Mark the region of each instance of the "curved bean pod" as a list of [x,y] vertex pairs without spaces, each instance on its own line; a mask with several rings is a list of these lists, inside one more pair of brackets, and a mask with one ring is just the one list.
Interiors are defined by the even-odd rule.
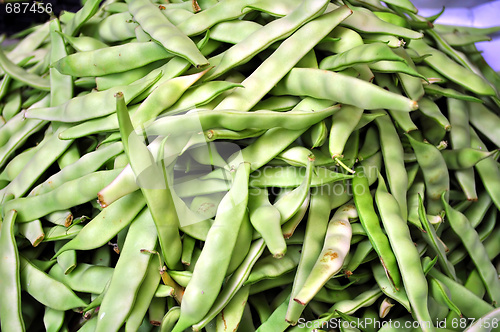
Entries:
[[391,104],[391,109],[400,111],[409,112],[418,108],[417,102],[391,92],[385,90],[373,84],[358,79],[333,72],[311,68],[294,68],[283,79],[270,93],[279,94],[305,95],[317,98],[334,100],[338,102],[352,105],[364,109],[369,109],[371,110],[384,108]]
[[[186,328],[198,322],[209,312],[210,308],[214,303],[220,291],[225,274],[231,258],[231,253],[234,248],[236,240],[235,233],[240,227],[244,217],[248,199],[248,180],[250,165],[246,163],[239,165],[231,190],[226,195],[220,203],[214,223],[210,229],[203,249],[194,269],[192,279],[186,288],[181,306],[181,315],[173,331],[182,331]],[[222,256],[220,250],[221,246],[228,248],[228,252]]]
[[198,49],[192,40],[187,37],[185,33],[182,32],[182,28],[174,26],[158,9],[154,4],[146,0],[135,1],[126,1],[129,6],[129,11],[142,28],[154,39],[160,43],[166,50],[187,60],[196,67],[200,67],[209,64],[207,60]]
[[[179,219],[175,207],[168,182],[168,177],[164,169],[160,168],[154,161],[154,159],[150,152],[135,132],[126,106],[123,93],[119,92],[116,95],[116,108],[118,119],[120,126],[120,133],[125,151],[128,157],[133,171],[137,178],[143,172],[145,179],[164,179],[163,186],[157,189],[150,189],[148,185],[144,185],[140,188],[145,199],[154,221],[158,232],[160,246],[168,268],[174,268],[180,264],[180,259],[182,251],[182,246],[179,231]],[[149,172],[144,172],[147,168]]]
[[433,329],[428,325],[432,320],[429,313],[427,305],[428,286],[420,262],[420,256],[411,238],[407,224],[401,216],[399,206],[396,200],[387,190],[383,179],[379,174],[379,183],[375,197],[382,221],[401,272],[403,283],[416,319],[422,323],[420,327],[425,331],[430,331]]
[[109,171],[102,171],[89,174],[75,180],[70,181],[63,184],[54,190],[38,196],[32,196],[24,198],[18,198],[5,204],[4,211],[12,208],[18,210],[18,222],[27,222],[44,216],[52,212],[69,208],[81,204],[85,203],[95,198],[100,190],[108,184],[119,174],[119,170],[111,170]]
[[292,12],[286,16],[271,22],[267,24],[237,44],[228,49],[224,54],[219,64],[216,66],[214,71],[210,73],[206,80],[211,79],[219,76],[236,66],[247,62],[258,53],[269,46],[274,42],[286,38],[301,26],[315,17],[321,15],[326,8],[328,1],[322,0],[313,0],[311,1],[304,1]]
[[[279,80],[283,77],[323,38],[336,26],[353,12],[346,6],[342,6],[328,14],[323,15],[306,24],[299,29],[291,36],[281,43],[277,50],[270,56],[248,77],[242,82],[243,88],[237,88],[216,107],[216,109],[236,109],[242,111],[248,111],[268,92],[274,87]],[[273,77],[269,77],[269,72],[273,72]]]
[[332,276],[339,272],[343,265],[345,258],[349,251],[352,234],[352,230],[350,224],[349,219],[353,219],[358,217],[358,213],[353,205],[344,205],[337,210],[328,225],[326,234],[322,250],[317,259],[313,267],[302,288],[294,298],[294,300],[302,305],[306,305],[316,294]]
[[172,116],[168,116],[157,119],[144,129],[149,135],[164,135],[179,134],[188,131],[207,130],[213,128],[224,128],[232,130],[242,130],[252,128],[268,129],[279,127],[291,130],[298,130],[305,129],[331,115],[336,112],[339,106],[332,107],[318,111],[295,111],[285,112],[267,111],[263,110],[250,112],[242,112],[238,110],[201,110],[183,115]]
[[103,91],[92,93],[82,96],[76,97],[58,106],[41,108],[35,108],[27,110],[24,115],[27,118],[31,118],[44,119],[53,121],[70,122],[77,122],[100,117],[108,115],[116,111],[116,102],[113,97],[116,93],[121,91],[124,94],[126,102],[128,103],[143,92],[153,84],[160,79],[161,72],[159,75],[151,76],[149,75],[133,84],[126,86],[119,86]]
[[347,51],[324,58],[321,62],[319,66],[320,69],[327,69],[335,71],[339,71],[349,67],[355,64],[365,63],[369,63],[382,60],[389,61],[404,61],[404,59],[393,52],[387,45],[380,43],[374,43],[370,44],[365,44],[357,46]]
[[296,268],[298,264],[300,258],[301,252],[301,246],[290,246],[287,251],[285,255],[277,260],[275,256],[269,255],[259,260],[254,266],[246,281],[245,280],[244,285],[250,285],[264,279],[270,279],[278,277]]
[[430,54],[433,56],[426,57],[424,60],[428,65],[452,81],[473,92],[482,95],[495,95],[496,93],[492,87],[482,78],[468,69],[463,67],[455,62],[442,52],[431,47],[421,40],[414,40],[409,47],[421,54]]
[[43,194],[55,189],[66,182],[74,180],[96,171],[107,161],[123,151],[123,147],[121,142],[117,142],[107,146],[103,147],[93,152],[86,154],[80,159],[74,163],[69,165],[59,172],[51,176],[45,181],[37,186],[30,192],[29,196],[35,196]]
[[[44,305],[56,310],[63,310],[63,311],[80,307],[85,307],[87,304],[81,299],[68,287],[62,283],[54,279],[34,266],[31,262],[22,256],[20,256],[20,277],[22,289],[27,291],[32,296]],[[46,291],[50,288],[50,293]]]
[[114,269],[109,286],[104,296],[99,310],[96,331],[113,331],[118,330],[125,320],[131,310],[140,285],[145,276],[150,260],[155,258],[141,252],[142,249],[153,250],[156,246],[158,234],[156,232],[155,224],[149,211],[144,209],[135,219],[132,223],[126,238],[118,260]]
[[146,205],[141,193],[137,191],[126,196],[111,204],[85,225],[75,238],[71,241],[65,244],[56,254],[54,258],[66,250],[86,250],[95,249],[105,244],[109,241],[125,227],[132,222],[135,217]]
[[193,331],[199,331],[208,323],[220,312],[222,311],[225,306],[231,299],[238,290],[242,287],[243,283],[247,278],[256,262],[262,254],[265,248],[265,244],[262,238],[253,242],[247,255],[242,263],[232,275],[227,282],[214,303],[210,310],[200,322],[193,326]]
[[267,189],[249,189],[249,200],[248,205],[250,221],[255,230],[262,236],[270,252],[277,258],[281,257],[287,252],[287,247],[281,229],[281,215],[277,209],[269,202],[268,192]]
[[304,308],[302,305],[297,302],[293,301],[293,299],[303,286],[311,270],[315,263],[315,259],[319,256],[327,229],[328,225],[330,210],[328,197],[325,190],[314,192],[311,196],[310,209],[306,226],[306,231],[302,247],[302,251],[296,273],[286,314],[285,319],[290,325],[296,325]]
[[25,325],[21,309],[21,296],[20,273],[20,258],[14,235],[14,225],[17,213],[14,209],[5,213],[0,230],[0,251],[2,254],[2,264],[0,264],[0,273],[1,277],[0,288],[3,296],[2,297],[0,308],[1,324],[2,330],[17,331],[25,331]]
[[497,272],[489,258],[485,249],[480,240],[476,230],[472,227],[466,217],[461,213],[452,208],[446,201],[443,194],[442,202],[443,202],[448,220],[455,233],[459,236],[477,268],[489,295],[494,304],[497,305],[500,301],[500,281]]

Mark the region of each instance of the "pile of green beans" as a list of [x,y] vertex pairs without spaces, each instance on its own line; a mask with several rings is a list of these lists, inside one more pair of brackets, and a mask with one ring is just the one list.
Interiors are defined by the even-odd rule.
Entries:
[[439,15],[423,18],[409,0],[85,0],[77,13],[67,12],[0,41],[0,322],[2,331],[156,331],[259,331],[495,331],[500,329],[500,225],[496,219],[500,208],[500,75],[487,65],[474,43],[487,40],[500,28],[481,29],[434,24]]

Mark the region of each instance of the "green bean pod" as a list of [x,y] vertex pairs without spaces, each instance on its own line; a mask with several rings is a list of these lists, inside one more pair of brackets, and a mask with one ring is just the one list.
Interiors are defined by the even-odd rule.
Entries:
[[495,92],[491,86],[481,77],[466,68],[463,67],[455,62],[442,52],[431,47],[421,40],[413,40],[410,47],[422,55],[425,54],[431,54],[432,56],[424,58],[424,61],[431,67],[452,81],[473,92],[482,95],[495,95]]
[[[248,178],[250,165],[246,163],[240,165],[236,173],[232,188],[220,203],[214,223],[210,229],[203,249],[200,257],[195,267],[191,281],[186,288],[181,306],[181,314],[178,322],[172,331],[182,331],[186,328],[200,321],[208,312],[220,291],[221,286],[231,257],[231,253],[235,245],[236,238],[234,234],[240,228],[246,208],[248,199]],[[220,251],[221,246],[227,247],[230,250],[224,255],[220,255]],[[214,252],[219,253],[214,256]]]
[[131,310],[140,285],[146,273],[149,261],[152,257],[141,252],[142,249],[153,250],[156,246],[158,234],[156,232],[155,224],[149,211],[144,209],[132,223],[126,238],[108,288],[100,306],[96,331],[107,331],[118,330],[125,320]]
[[6,203],[4,210],[11,208],[18,210],[18,222],[27,222],[44,216],[52,212],[68,208],[85,203],[95,198],[100,190],[111,182],[118,174],[120,170],[111,170],[107,171],[102,171],[89,174],[75,180],[69,181],[63,184],[54,190],[41,195],[15,199]]
[[423,173],[426,186],[427,208],[429,214],[434,215],[439,214],[443,208],[440,198],[442,193],[448,191],[450,186],[450,182],[446,164],[440,151],[434,146],[428,143],[420,142],[408,135],[407,136],[414,150],[420,167]]
[[306,225],[306,231],[302,247],[301,255],[293,283],[293,287],[291,292],[291,296],[286,313],[285,320],[292,325],[296,325],[305,307],[293,300],[303,286],[315,262],[321,251],[328,225],[330,212],[329,200],[325,189],[311,193],[310,209]]
[[422,322],[421,328],[424,330],[433,330],[427,324],[432,321],[427,306],[428,286],[420,262],[420,256],[416,248],[410,235],[408,227],[401,216],[398,204],[394,197],[388,192],[383,179],[379,174],[379,183],[375,197],[382,221],[392,248],[400,269],[403,283],[416,319]]
[[[270,56],[247,78],[242,82],[243,88],[237,88],[216,107],[216,109],[237,109],[243,111],[248,111],[288,73],[310,50],[336,26],[347,17],[353,13],[347,6],[343,6],[327,14],[325,14],[306,24],[299,29],[291,36],[281,43],[277,50]],[[272,77],[268,76],[270,72],[274,73]]]
[[9,210],[5,215],[0,230],[0,249],[3,261],[0,265],[0,276],[1,274],[0,288],[3,295],[0,307],[0,314],[2,318],[1,323],[2,330],[21,331],[25,331],[25,325],[21,310],[21,296],[20,273],[20,258],[14,235],[14,225],[17,214],[15,210]]
[[286,16],[271,22],[267,24],[260,29],[226,51],[222,57],[220,62],[212,73],[206,79],[211,79],[216,78],[235,66],[245,63],[258,53],[269,46],[275,41],[286,38],[301,26],[316,17],[322,14],[326,8],[328,1],[322,0],[314,0],[310,1],[304,1],[292,12]]
[[280,259],[287,251],[287,247],[281,229],[281,214],[269,201],[268,192],[266,188],[264,189],[249,189],[249,200],[248,204],[250,221],[255,230],[260,233],[273,256]]
[[358,213],[353,205],[344,205],[337,210],[328,225],[326,234],[322,250],[317,259],[313,267],[302,288],[294,298],[294,300],[302,305],[306,305],[333,275],[339,272],[343,265],[345,258],[349,251],[352,234],[349,219],[353,219],[358,217]]
[[[21,282],[22,289],[27,291],[32,296],[44,305],[57,310],[63,310],[63,311],[80,307],[85,307],[86,303],[81,299],[67,286],[51,277],[37,268],[27,259],[21,256],[20,258]],[[50,294],[47,293],[47,289],[51,289]]]
[[60,105],[52,107],[46,107],[34,108],[26,111],[24,115],[27,118],[31,118],[44,119],[53,121],[70,122],[76,122],[101,117],[116,112],[116,102],[113,97],[118,92],[122,91],[128,104],[133,99],[143,92],[158,80],[161,77],[158,75],[151,77],[149,75],[144,78],[135,82],[136,83],[126,86],[118,86],[110,89],[89,94],[82,96],[76,97]]
[[469,168],[474,166],[482,160],[498,153],[497,149],[489,152],[487,151],[478,150],[473,148],[459,148],[461,149],[446,150],[442,150],[441,153],[447,165],[448,169],[455,170],[461,170]]
[[311,68],[293,68],[285,78],[270,92],[276,94],[281,94],[304,95],[322,99],[330,99],[340,103],[349,104],[363,109],[367,109],[371,110],[385,108],[388,104],[393,109],[398,111],[409,112],[418,108],[417,102],[397,94],[392,93],[372,84],[359,79],[332,72]]
[[461,213],[453,209],[446,201],[443,193],[443,197],[442,199],[448,219],[453,230],[461,239],[468,252],[477,268],[489,295],[494,304],[497,305],[500,301],[500,281],[493,265],[489,258],[485,249],[480,240],[476,230],[472,227],[466,217]]
[[43,194],[55,189],[66,182],[71,181],[88,174],[97,171],[108,159],[112,158],[123,151],[123,147],[121,141],[99,149],[94,152],[89,153],[83,156],[82,158],[50,177],[45,181],[37,186],[30,192],[29,196],[35,196]]
[[145,0],[139,1],[126,1],[129,6],[129,11],[142,28],[155,40],[168,51],[187,60],[196,67],[200,67],[209,64],[207,60],[198,49],[192,40],[187,37],[180,29],[172,24],[158,9],[155,5]]

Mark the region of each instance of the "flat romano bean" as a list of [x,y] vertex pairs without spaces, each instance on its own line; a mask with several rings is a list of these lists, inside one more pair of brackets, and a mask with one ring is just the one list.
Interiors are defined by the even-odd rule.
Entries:
[[127,103],[142,93],[159,79],[160,75],[151,76],[149,75],[144,78],[128,86],[119,86],[103,91],[96,92],[74,98],[60,105],[52,107],[31,108],[24,113],[25,118],[34,118],[65,122],[77,122],[100,117],[108,115],[116,111],[116,102],[113,97],[118,91],[122,92]]
[[113,275],[113,268],[109,267],[86,264],[87,263],[79,263],[71,273],[66,274],[59,264],[55,264],[48,273],[50,276],[68,286],[74,291],[87,293],[100,294],[104,292],[106,288],[106,285]]
[[389,240],[382,230],[379,218],[375,212],[372,195],[369,189],[369,182],[365,170],[360,166],[355,169],[357,173],[353,179],[353,186],[354,200],[361,225],[362,225],[373,247],[378,255],[387,277],[391,284],[396,290],[400,288],[401,282],[401,276],[396,262],[396,258],[390,246]]
[[[248,216],[248,211],[246,211],[236,237],[236,243],[238,243],[238,250],[233,250],[226,273],[226,277],[227,276],[231,275],[241,264],[244,260],[250,249],[253,237],[254,230]],[[197,227],[199,225],[194,225]],[[208,231],[207,234],[208,237]]]
[[156,291],[160,285],[161,278],[157,259],[150,258],[145,276],[138,290],[139,296],[136,298],[125,323],[125,332],[133,332],[138,331],[141,324],[148,310],[150,303],[154,296]]
[[15,240],[14,229],[14,225],[17,214],[15,210],[6,211],[0,230],[0,249],[2,253],[3,261],[0,265],[0,275],[2,276],[0,284],[0,288],[3,295],[1,300],[0,311],[2,317],[1,326],[3,330],[22,331],[26,330],[21,310],[21,296],[20,273],[20,259],[17,245]]
[[263,27],[259,23],[252,21],[242,20],[236,19],[231,21],[221,22],[213,26],[210,30],[210,37],[211,39],[227,43],[234,44],[240,43],[242,41],[247,37],[258,30]]
[[489,258],[487,253],[479,238],[477,231],[472,227],[466,217],[461,213],[450,207],[443,197],[443,202],[448,220],[454,232],[461,238],[462,242],[467,250],[479,273],[489,295],[494,304],[500,303],[500,281],[493,265]]
[[149,135],[165,135],[177,134],[188,131],[207,130],[213,128],[224,128],[232,130],[241,130],[253,128],[268,129],[279,127],[291,130],[304,130],[311,125],[320,121],[336,112],[339,106],[333,106],[317,112],[293,110],[288,112],[281,112],[261,110],[250,112],[242,112],[239,110],[200,110],[183,115],[171,116],[167,116],[157,119],[143,130]]
[[[415,31],[389,23],[382,20],[369,10],[364,8],[350,5],[349,7],[353,11],[353,15],[343,21],[341,25],[345,26],[364,33],[384,33],[411,39],[418,39],[423,37],[422,33]],[[331,10],[337,7],[336,5],[330,4],[327,11]]]
[[380,117],[374,120],[378,128],[382,153],[385,165],[389,165],[386,169],[386,174],[391,192],[398,202],[403,219],[407,221],[407,203],[406,201],[408,182],[406,170],[404,166],[403,153],[403,147],[400,141],[399,136],[394,126],[390,117]]
[[[182,250],[182,246],[179,231],[179,219],[174,207],[174,202],[171,194],[167,176],[164,169],[164,161],[161,169],[156,163],[152,165],[153,157],[151,153],[143,143],[140,138],[135,132],[125,102],[123,94],[119,92],[116,95],[116,107],[120,129],[120,134],[124,145],[124,149],[129,159],[133,172],[136,177],[149,167],[148,173],[145,174],[145,178],[165,179],[160,188],[150,189],[147,185],[140,188],[144,196],[156,226],[159,238],[159,243],[166,263],[169,268],[173,268],[179,265]],[[169,249],[167,251],[167,242]]]
[[260,239],[253,242],[247,255],[242,263],[232,275],[227,282],[215,301],[209,312],[206,315],[200,322],[193,326],[193,330],[198,331],[204,327],[208,323],[220,312],[242,286],[244,282],[248,277],[252,268],[263,252],[265,248],[264,240]]
[[228,49],[224,54],[219,64],[216,66],[214,71],[210,73],[206,80],[212,79],[221,75],[235,66],[246,63],[254,56],[261,51],[265,49],[273,43],[279,40],[286,38],[301,26],[312,19],[322,14],[326,8],[328,1],[322,0],[315,0],[311,1],[304,1],[292,12],[284,17],[273,21],[267,24],[260,29],[250,35],[242,41]]
[[481,95],[495,95],[495,92],[491,86],[481,77],[464,67],[456,63],[445,54],[440,51],[429,46],[424,42],[420,40],[413,40],[409,48],[416,50],[420,54],[430,54],[433,56],[426,57],[424,60],[429,66],[443,75],[452,81],[471,91]]
[[153,250],[156,246],[158,234],[155,230],[155,223],[149,211],[145,209],[135,218],[131,225],[112,275],[109,287],[104,296],[99,310],[96,331],[109,331],[119,329],[132,309],[135,298],[148,269],[149,261],[155,258],[141,252],[143,249],[148,250]]
[[[336,26],[352,12],[346,5],[328,14],[323,15],[306,24],[299,29],[291,36],[281,43],[277,50],[271,55],[249,76],[242,82],[243,88],[237,88],[216,107],[216,109],[236,109],[242,111],[248,111],[267,93],[278,83],[280,79],[316,45],[323,38]],[[273,78],[269,77],[269,72],[273,72]]]
[[315,260],[320,254],[322,247],[322,242],[326,233],[330,213],[329,200],[325,190],[319,190],[311,195],[310,210],[306,226],[306,231],[302,247],[302,250],[294,281],[293,282],[292,295],[289,302],[285,319],[290,325],[296,325],[304,308],[303,306],[292,300],[303,286],[314,264]]
[[363,63],[369,63],[382,60],[391,61],[404,61],[404,59],[393,52],[387,45],[380,43],[374,43],[370,44],[363,44],[341,53],[326,57],[320,62],[319,68],[339,71],[347,68],[353,65]]
[[61,32],[59,32],[64,38],[76,51],[81,52],[91,51],[103,48],[109,47],[107,44],[98,39],[88,36],[82,36],[76,37],[70,36]]
[[379,174],[379,182],[375,197],[382,221],[399,267],[406,292],[412,308],[412,312],[418,321],[423,322],[420,326],[424,331],[428,331],[432,330],[432,321],[427,306],[428,286],[420,262],[420,256],[413,242],[407,225],[400,213],[399,205],[394,197],[388,192],[383,179]]
[[164,114],[172,115],[205,105],[209,103],[221,94],[237,87],[241,87],[241,84],[224,81],[209,81],[187,89],[177,101],[171,106],[165,109]]
[[[359,79],[332,72],[311,68],[293,68],[285,77],[271,92],[278,95],[282,94],[305,95],[322,99],[330,99],[338,102],[352,105],[364,109],[379,109],[384,108],[388,105],[392,105],[392,109],[399,111],[409,112],[418,108],[417,102],[391,92],[387,91],[382,88]],[[309,84],[314,81],[314,85]]]
[[200,34],[211,27],[220,22],[230,21],[239,17],[252,10],[249,8],[244,8],[248,5],[256,1],[254,0],[239,1],[235,0],[225,0],[219,2],[178,25],[177,28],[185,34],[189,36]]
[[[446,164],[440,151],[433,144],[418,141],[409,135],[407,135],[411,145],[413,148],[419,165],[424,176],[425,186],[426,184],[427,210],[430,215],[437,215],[442,211],[443,207],[440,198],[443,192],[447,193],[450,187],[450,181]],[[449,196],[446,193],[446,198]]]
[[50,84],[49,80],[43,78],[35,74],[30,73],[21,67],[12,62],[0,47],[0,68],[4,70],[6,74],[10,75],[13,78],[36,89],[46,91],[50,91]]
[[68,181],[71,181],[96,171],[100,169],[103,164],[107,161],[123,151],[123,147],[121,142],[116,142],[92,152],[86,154],[80,159],[74,163],[69,165],[59,172],[51,176],[45,181],[37,186],[30,192],[29,196],[35,196],[46,193],[58,187]]
[[141,67],[156,61],[173,57],[174,55],[165,50],[163,47],[154,42],[140,42],[108,47],[91,51],[80,52],[69,55],[56,62],[53,67],[57,69],[60,73],[76,77],[93,76],[101,76],[116,73],[124,72],[132,69]]
[[289,246],[286,253],[283,257],[279,258],[274,257],[273,255],[269,255],[257,261],[247,279],[244,283],[244,285],[250,285],[264,279],[270,279],[278,277],[296,268],[298,264],[300,258],[301,250],[301,246]]
[[[173,78],[160,85],[155,89],[152,92],[141,104],[131,117],[132,124],[136,127],[140,127],[153,120],[163,111],[174,104],[188,88],[201,78],[209,69],[205,70],[195,74]],[[174,123],[172,126],[176,126]]]
[[483,159],[496,155],[498,151],[494,150],[489,152],[476,149],[468,147],[470,148],[462,148],[450,150],[442,150],[441,153],[449,169],[454,170],[462,170],[470,168],[474,166]]
[[68,208],[85,203],[95,198],[100,189],[108,184],[119,174],[119,170],[112,170],[108,171],[102,171],[89,174],[82,177],[65,183],[54,190],[38,196],[33,196],[22,198],[18,198],[7,203],[4,207],[7,211],[10,207],[18,210],[18,222],[27,222],[46,215],[52,212]]
[[349,219],[354,219],[359,216],[354,205],[346,204],[338,209],[333,216],[328,225],[324,241],[323,247],[302,288],[293,299],[295,301],[304,306],[313,298],[330,278],[339,272],[342,267],[350,248],[350,243],[352,235]]
[[[231,258],[231,254],[236,241],[234,234],[240,227],[244,217],[248,198],[248,177],[250,169],[250,165],[246,163],[239,165],[231,190],[228,192],[219,205],[218,212],[213,225],[208,233],[205,245],[197,262],[194,269],[191,281],[186,288],[181,306],[181,316],[173,331],[182,331],[186,328],[200,321],[209,311],[220,292],[222,281],[224,277]],[[220,245],[229,248],[225,255],[220,255]],[[215,261],[213,252],[219,252]],[[204,299],[203,302],[199,300],[201,295]],[[238,197],[233,195],[243,195]]]
[[332,159],[343,159],[343,152],[349,137],[360,120],[364,110],[355,106],[343,105],[340,110],[332,116],[332,123],[329,135],[329,152]]
[[135,37],[135,27],[137,27],[137,23],[132,20],[132,16],[128,11],[121,13],[113,14],[101,20],[96,27],[96,34],[99,39],[106,43],[112,43],[125,41],[131,39]]
[[250,222],[254,228],[263,238],[269,250],[275,258],[280,258],[287,252],[287,247],[281,229],[281,215],[277,209],[269,202],[268,192],[267,188],[261,189],[257,189],[249,188],[249,200],[248,205]]
[[[163,15],[153,3],[145,0],[139,1],[126,1],[129,6],[129,11],[144,30],[166,50],[187,60],[196,67],[200,67],[209,64],[207,60],[198,49],[192,40],[187,37],[180,26],[176,27]],[[190,20],[182,22],[185,23]]]
[[33,247],[38,246],[45,236],[40,219],[37,219],[21,224],[18,227],[19,234],[23,236],[30,241]]
[[110,74],[104,76],[100,76],[93,78],[97,90],[101,91],[106,90],[112,88],[116,86],[121,86],[132,83],[138,80],[147,75],[152,71],[164,66],[169,59],[164,60],[160,60],[152,62],[144,66],[132,69],[122,72]]
[[[58,310],[68,310],[86,306],[86,303],[80,298],[67,286],[51,277],[37,268],[28,260],[22,256],[20,256],[20,273],[21,287],[37,300],[46,306]],[[46,289],[51,289],[49,294]]]
[[75,225],[70,229],[78,228],[79,232],[77,236],[74,240],[67,243],[56,253],[55,257],[66,250],[86,250],[98,248],[110,241],[118,232],[127,226],[143,208],[145,204],[142,194],[138,191],[122,198],[105,208],[101,212],[82,228],[80,225]]

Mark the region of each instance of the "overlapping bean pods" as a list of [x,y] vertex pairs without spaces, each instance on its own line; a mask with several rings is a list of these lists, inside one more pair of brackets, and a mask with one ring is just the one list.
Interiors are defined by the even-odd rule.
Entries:
[[2,331],[121,331],[250,331],[393,331],[396,323],[423,330],[479,331],[485,325],[498,330],[500,231],[497,217],[500,206],[500,75],[488,66],[473,43],[486,40],[500,28],[479,29],[433,24],[437,16],[423,18],[409,0],[87,0],[77,13],[66,12],[15,36],[22,40],[0,45],[0,320]]

